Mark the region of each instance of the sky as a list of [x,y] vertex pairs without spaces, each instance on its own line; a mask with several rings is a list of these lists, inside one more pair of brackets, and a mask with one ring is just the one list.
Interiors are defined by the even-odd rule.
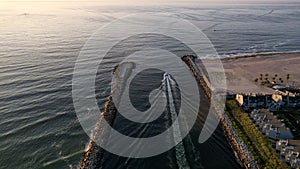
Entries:
[[[205,2],[206,3],[210,2],[227,3],[238,3],[257,2],[283,2],[281,3],[288,2],[300,2],[300,0],[86,0],[87,1],[85,2],[91,1],[95,2],[112,3],[148,3],[157,2],[180,3],[201,3]],[[24,2],[28,1],[41,2],[48,2],[55,1],[55,2],[59,1],[64,2],[81,1],[85,1],[85,0],[0,0],[0,2]]]
[[[64,2],[59,4],[64,4],[66,5],[71,2],[76,2],[80,1],[81,6],[82,5],[90,5],[94,3],[97,3],[97,5],[118,5],[139,6],[156,5],[154,6],[161,5],[186,5],[195,4],[199,5],[204,4],[228,4],[259,3],[284,3],[282,4],[289,3],[300,3],[300,0],[0,0],[0,2],[4,2],[4,3],[8,2],[12,6],[18,6],[20,7],[24,5],[28,6],[30,4],[34,4],[34,6],[41,5],[46,5],[44,4],[38,4],[41,2]],[[0,8],[5,5],[0,4]]]

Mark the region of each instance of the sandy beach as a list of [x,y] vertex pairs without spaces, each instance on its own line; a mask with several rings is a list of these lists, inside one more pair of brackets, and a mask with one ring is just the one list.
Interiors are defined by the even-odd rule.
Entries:
[[[222,58],[222,62],[226,76],[227,90],[231,92],[238,93],[259,93],[270,94],[274,93],[274,90],[265,86],[260,85],[260,79],[257,83],[253,80],[259,79],[261,75],[259,74],[263,74],[263,79],[268,78],[268,80],[273,81],[273,77],[277,76],[275,81],[280,81],[277,79],[282,78],[283,82],[278,84],[294,85],[299,86],[300,84],[300,52],[295,53],[289,53],[267,54],[261,54],[238,56],[234,56],[226,58]],[[287,74],[290,74],[290,78],[287,80],[286,78]],[[268,74],[268,76],[264,75]]]

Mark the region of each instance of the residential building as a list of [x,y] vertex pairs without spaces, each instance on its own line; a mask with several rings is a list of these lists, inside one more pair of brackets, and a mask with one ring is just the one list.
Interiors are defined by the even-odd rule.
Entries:
[[295,158],[297,159],[291,160],[290,164],[292,168],[299,169],[300,167],[300,159],[299,158]]
[[280,140],[276,142],[276,151],[281,151],[282,148],[288,146],[300,146],[300,140]]
[[300,146],[295,146],[293,149],[286,153],[285,157],[285,161],[289,163],[291,163],[292,160],[294,160],[299,157],[300,151]]
[[275,103],[282,105],[280,106],[293,107],[299,107],[300,105],[300,95],[292,94],[291,93],[283,94],[276,93],[272,95],[272,99],[273,99]]
[[270,122],[265,123],[261,130],[262,130],[263,135],[264,134],[270,131],[272,127],[273,128],[280,128],[285,127],[285,124],[280,122],[281,121],[277,120],[281,123],[268,123]]
[[267,108],[273,103],[272,96],[273,95],[256,94],[237,94],[236,97],[237,102],[238,100],[239,105],[244,107],[247,108]]
[[294,146],[285,146],[287,147],[283,147],[280,152],[280,156],[285,157],[287,153],[288,153],[294,149]]
[[300,107],[300,95],[293,94],[289,93],[282,93],[284,92],[278,93],[279,92],[276,93],[271,95],[259,94],[251,93],[253,94],[236,94],[235,98],[239,104],[241,106],[247,109],[267,108],[277,110],[282,106],[287,107]]
[[277,132],[277,139],[292,139],[294,138],[292,133],[291,133],[290,129],[286,127],[281,127],[283,128],[276,128]]

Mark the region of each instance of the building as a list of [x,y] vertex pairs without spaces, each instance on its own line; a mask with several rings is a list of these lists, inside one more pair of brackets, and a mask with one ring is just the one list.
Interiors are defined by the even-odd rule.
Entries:
[[278,132],[276,128],[271,128],[267,131],[266,131],[265,135],[270,139],[273,140],[277,140],[278,138]]
[[300,146],[300,140],[280,140],[276,142],[276,151],[281,151],[282,148],[288,146]]
[[271,130],[273,128],[280,128],[285,127],[285,124],[280,122],[279,120],[278,120],[280,123],[275,122],[277,123],[271,123],[269,122],[265,123],[261,130],[262,130],[262,133],[265,134]]
[[287,140],[289,145],[296,146],[300,146],[300,140]]
[[292,168],[300,168],[300,140],[280,140],[276,142],[276,151],[279,152],[280,152],[281,157],[283,157],[285,161],[285,162],[289,163]]
[[293,94],[289,93],[284,93],[280,92],[282,93],[277,93],[270,95],[258,94],[252,93],[254,94],[236,94],[235,98],[239,104],[241,106],[247,109],[267,108],[278,110],[281,106],[288,107],[300,107],[300,95]]
[[276,142],[276,151],[279,152],[281,151],[281,149],[287,146],[288,146],[288,140],[280,140]]
[[240,106],[251,109],[256,108],[268,108],[273,103],[272,96],[272,95],[254,94],[237,94],[236,96],[236,100],[237,100]]
[[280,156],[285,157],[286,155],[287,154],[294,149],[294,146],[285,146],[287,147],[283,147],[280,152]]
[[288,96],[288,99],[289,107],[295,107],[293,108],[297,107],[300,107],[300,95],[295,95],[293,96]]
[[256,125],[260,129],[264,128],[263,127],[268,121],[277,120],[277,117],[271,112],[270,112],[266,109],[261,109],[259,110],[253,110],[250,114],[250,116],[253,120]]
[[273,140],[289,139],[293,139],[294,138],[292,133],[291,132],[289,128],[285,127],[281,127],[279,128],[270,128],[270,129],[265,132],[267,133],[265,133],[267,137]]
[[262,130],[263,126],[266,124],[271,124],[267,121],[270,121],[277,120],[277,116],[273,115],[273,113],[269,113],[271,114],[265,114],[262,116],[260,116],[260,118],[258,122],[260,123],[258,124],[257,124],[260,130]]
[[293,135],[290,130],[290,129],[286,127],[286,125],[276,118],[278,117],[271,112],[270,112],[266,109],[262,109],[258,110],[253,110],[250,114],[250,116],[255,124],[262,132],[264,134],[269,138],[272,140],[287,139],[293,139]]
[[295,158],[297,159],[291,160],[290,164],[292,168],[296,168],[299,169],[300,167],[300,159],[299,158]]
[[296,160],[294,159],[299,158],[300,152],[300,146],[294,146],[294,148],[288,152],[287,152],[285,156],[285,160],[287,163],[291,163],[291,161]]
[[294,138],[292,133],[291,133],[290,129],[286,127],[281,127],[283,128],[276,128],[277,132],[277,139],[292,139]]
[[292,93],[282,94],[276,93],[272,95],[272,99],[273,99],[275,103],[282,105],[280,106],[291,107],[300,107],[300,95],[290,94]]

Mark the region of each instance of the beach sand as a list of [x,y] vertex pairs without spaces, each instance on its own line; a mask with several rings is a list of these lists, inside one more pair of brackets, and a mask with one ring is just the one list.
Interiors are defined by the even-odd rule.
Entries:
[[[273,77],[277,74],[276,82],[280,77],[284,80],[283,84],[294,85],[299,86],[300,82],[300,53],[279,53],[277,54],[259,54],[253,55],[232,57],[226,58],[222,58],[221,62],[222,61],[226,77],[227,90],[236,93],[259,93],[270,94],[275,93],[273,89],[260,85],[260,79],[256,84],[253,79],[260,78],[260,74],[264,74],[263,79],[266,77],[265,74],[268,74],[268,80],[273,81]],[[290,79],[286,80],[287,74],[290,74]]]

